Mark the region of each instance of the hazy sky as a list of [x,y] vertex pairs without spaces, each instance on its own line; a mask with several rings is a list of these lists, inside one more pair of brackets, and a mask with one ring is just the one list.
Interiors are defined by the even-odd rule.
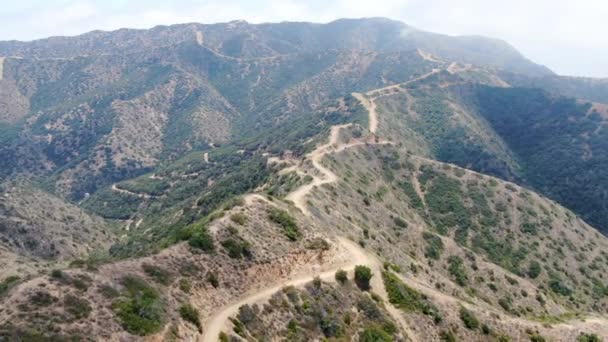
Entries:
[[351,18],[381,16],[399,20],[421,29],[453,35],[464,34],[479,34],[505,39],[531,59],[549,67],[560,74],[603,77],[608,77],[608,0],[374,0],[368,1],[346,0],[312,0],[306,1],[284,0],[162,0],[21,0],[16,1],[5,1],[0,8],[0,40],[30,40],[55,35],[74,35],[96,29],[110,30],[123,27],[138,28],[148,28],[156,25],[190,22],[214,23],[242,19],[252,22],[303,21],[326,22],[343,17]]

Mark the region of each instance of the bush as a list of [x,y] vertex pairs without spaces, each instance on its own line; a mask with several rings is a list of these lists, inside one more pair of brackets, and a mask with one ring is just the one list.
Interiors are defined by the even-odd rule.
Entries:
[[37,307],[43,307],[48,306],[56,302],[57,298],[52,296],[52,295],[45,291],[36,291],[36,292],[29,296],[29,303]]
[[114,311],[120,320],[123,328],[132,334],[143,336],[147,335],[160,331],[164,324],[165,309],[165,305],[158,292],[147,284],[143,279],[132,276],[127,276],[122,279],[122,284],[127,291],[120,298],[113,302],[112,307]]
[[7,293],[20,279],[18,276],[10,276],[6,278],[0,283],[0,297],[1,297]]
[[555,293],[564,296],[568,296],[572,294],[572,290],[565,285],[561,280],[557,279],[551,279],[549,282],[549,288]]
[[537,333],[532,333],[534,334],[530,334],[529,337],[531,342],[546,342],[546,339],[541,335]]
[[113,287],[109,285],[105,284],[103,284],[98,287],[98,292],[104,296],[105,298],[112,299],[118,297],[121,293]]
[[274,222],[280,225],[283,229],[285,234],[289,240],[293,241],[297,241],[301,236],[301,234],[294,219],[290,216],[288,212],[277,208],[272,208],[270,211],[269,218]]
[[212,236],[209,233],[206,226],[199,226],[192,235],[189,240],[189,246],[200,249],[207,253],[214,252],[215,248]]
[[436,260],[439,260],[443,251],[444,247],[441,238],[431,233],[423,232],[423,238],[426,243],[425,253],[425,257]]
[[366,291],[370,289],[370,281],[373,275],[371,270],[369,267],[362,265],[357,265],[355,268],[355,273],[354,280],[357,285],[361,290]]
[[245,225],[246,221],[247,223],[247,218],[244,214],[240,213],[235,213],[230,216],[230,218],[231,220],[236,223],[240,225]]
[[389,271],[382,272],[382,277],[388,296],[389,302],[402,310],[410,312],[419,312],[431,317],[432,317],[435,323],[439,323],[442,319],[440,312],[425,296],[416,290],[408,286],[404,283],[395,275]]
[[512,308],[512,301],[511,297],[507,296],[507,297],[500,298],[498,301],[498,303],[505,311],[510,312]]
[[219,280],[216,273],[211,271],[209,271],[206,276],[206,280],[215,288],[217,288],[219,285]]
[[221,242],[221,245],[228,251],[228,255],[232,258],[239,259],[244,258],[242,257],[250,258],[252,254],[250,248],[250,243],[246,241],[241,238],[229,238]]
[[457,341],[455,336],[452,331],[442,331],[440,334],[440,340],[444,342],[455,342]]
[[321,238],[314,238],[307,243],[306,246],[307,249],[316,250],[320,250],[325,251],[330,249],[330,244],[325,239]]
[[400,228],[406,228],[408,227],[408,223],[406,221],[399,217],[395,217],[393,220],[395,225]]
[[480,324],[474,313],[467,309],[463,307],[461,307],[459,313],[460,317],[464,324],[467,329],[472,330],[479,328]]
[[541,271],[541,266],[539,262],[534,260],[535,261],[531,261],[528,268],[527,273],[528,276],[533,279],[537,278],[540,275]]
[[200,318],[198,310],[196,308],[189,304],[184,304],[180,306],[179,311],[180,315],[184,321],[190,322],[191,323],[196,326],[199,332],[202,332],[202,326],[200,322]]
[[581,335],[577,338],[577,342],[601,342],[602,340],[598,335],[594,334],[581,333]]
[[173,275],[169,272],[161,267],[149,264],[142,264],[142,268],[146,274],[152,278],[157,282],[163,285],[170,285],[173,280]]
[[70,294],[65,296],[63,301],[64,307],[66,311],[70,316],[70,321],[82,319],[88,317],[92,309],[89,302],[85,299],[80,298]]
[[181,291],[182,291],[185,293],[190,293],[192,287],[190,282],[188,279],[184,278],[183,278],[179,280],[178,285]]
[[448,261],[449,265],[448,269],[454,280],[458,285],[463,286],[467,284],[468,279],[462,258],[458,256],[451,256]]
[[341,270],[337,270],[335,274],[335,278],[338,283],[343,284],[347,282],[348,281],[347,272],[343,270],[339,269]]
[[390,342],[394,340],[391,334],[388,333],[379,327],[375,325],[369,327],[362,331],[359,335],[359,342]]

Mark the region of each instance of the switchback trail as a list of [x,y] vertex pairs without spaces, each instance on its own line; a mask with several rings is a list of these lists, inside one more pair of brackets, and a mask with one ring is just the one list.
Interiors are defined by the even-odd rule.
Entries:
[[[331,126],[328,143],[319,146],[304,158],[310,160],[318,174],[310,174],[312,181],[297,188],[286,196],[286,200],[290,201],[306,215],[310,216],[306,203],[305,198],[315,187],[338,181],[338,176],[328,168],[322,165],[321,161],[325,155],[342,151],[352,147],[367,144],[392,144],[392,142],[374,140],[374,142],[358,141],[346,143],[340,143],[340,131],[351,126],[352,122],[348,124]],[[381,276],[382,264],[377,257],[366,252],[356,244],[346,239],[337,237],[337,242],[349,255],[348,262],[340,265],[334,265],[317,275],[325,281],[333,281],[336,270],[343,269],[349,271],[353,270],[356,265],[366,265],[371,268],[374,274],[371,283],[373,289],[384,301],[388,312],[412,341],[416,341],[416,336],[410,328],[401,311],[390,303]],[[305,275],[277,284],[255,292],[223,308],[218,312],[210,317],[204,324],[205,328],[202,339],[203,342],[215,342],[223,329],[227,327],[230,317],[236,314],[242,305],[255,303],[266,299],[285,286],[300,286],[314,279],[315,275]],[[368,110],[369,120],[369,130],[372,135],[376,135],[378,124],[378,115],[376,108],[375,100],[383,96],[392,89],[401,90],[403,86],[425,79],[441,71],[440,69],[435,69],[407,82],[369,91],[365,94],[357,93],[352,94]],[[255,199],[263,201],[271,205],[275,205],[258,194],[250,194],[244,197],[245,205],[251,205]],[[300,174],[308,174],[303,170],[298,170],[301,166],[294,166]]]

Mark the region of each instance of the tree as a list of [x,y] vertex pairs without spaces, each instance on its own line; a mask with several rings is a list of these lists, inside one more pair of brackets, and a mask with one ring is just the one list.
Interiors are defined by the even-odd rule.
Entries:
[[480,324],[480,323],[473,313],[469,310],[463,307],[461,307],[459,312],[461,320],[462,320],[466,328],[470,330],[474,330],[478,328]]
[[531,261],[527,272],[528,276],[533,279],[536,278],[540,275],[541,271],[541,266],[539,262],[537,261]]
[[354,280],[357,285],[361,290],[366,291],[370,289],[370,279],[371,279],[373,275],[371,270],[369,267],[362,265],[357,265],[355,268],[355,275]]
[[347,273],[346,271],[339,269],[341,270],[337,270],[335,274],[335,278],[338,283],[343,284],[348,280]]

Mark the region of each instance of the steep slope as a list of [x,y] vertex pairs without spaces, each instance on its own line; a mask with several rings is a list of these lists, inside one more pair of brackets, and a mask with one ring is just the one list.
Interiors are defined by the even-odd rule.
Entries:
[[109,224],[99,217],[92,215],[73,205],[66,203],[59,198],[30,186],[23,184],[8,184],[0,199],[0,253],[2,257],[2,273],[6,275],[16,274],[21,275],[34,273],[35,270],[54,267],[58,264],[64,265],[75,259],[86,258],[95,253],[105,253],[108,247],[117,240],[113,230]]
[[605,130],[606,106],[599,104],[551,94],[543,90],[532,88],[511,87],[491,71],[471,67],[450,65],[445,71],[435,73],[419,81],[371,91],[366,96],[380,115],[379,130],[418,154],[517,182],[531,187],[573,210],[599,229],[605,230],[605,202],[603,186],[605,159]]
[[539,77],[530,77],[529,75],[504,72],[500,75],[510,83],[521,87],[536,88],[544,89],[555,94],[583,99],[590,101],[604,103],[608,103],[608,79],[604,78],[598,78],[578,77],[554,75]]

